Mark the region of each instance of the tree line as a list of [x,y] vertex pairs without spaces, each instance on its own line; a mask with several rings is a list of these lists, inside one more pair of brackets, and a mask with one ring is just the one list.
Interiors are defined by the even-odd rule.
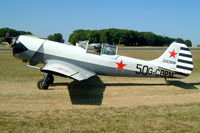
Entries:
[[177,42],[184,43],[188,46],[190,47],[192,46],[192,42],[189,40],[184,40],[181,38],[172,38],[165,36],[157,35],[152,32],[140,32],[132,30],[121,29],[117,29],[111,28],[113,29],[94,30],[87,30],[79,29],[74,31],[69,37],[69,42],[73,44],[74,44],[77,42],[85,40],[89,40],[91,44],[92,43],[106,43],[116,45],[135,46],[167,46],[173,42],[175,41]]
[[[32,35],[32,33],[28,31],[24,31],[16,30],[9,28],[1,28],[0,31],[0,42],[4,42],[6,41],[5,38],[5,34],[9,32],[10,33],[12,37],[16,37],[20,35]],[[47,38],[44,39],[46,39],[58,42],[64,43],[64,41],[63,37],[61,33],[57,33],[49,35]]]
[[8,32],[13,36],[11,37],[15,37],[19,35],[26,35],[24,34],[32,35],[32,33],[28,31],[24,31],[16,30],[8,28],[1,28],[0,31],[0,42],[5,42],[6,41],[5,38],[4,39],[6,33]]
[[[71,34],[70,35],[68,41],[73,44],[74,44],[80,41],[89,40],[91,44],[92,43],[106,43],[116,45],[135,46],[167,46],[173,42],[175,41],[177,42],[184,43],[188,46],[191,47],[193,43],[189,40],[184,40],[181,38],[172,38],[165,36],[157,35],[152,32],[140,32],[133,30],[120,29],[116,29],[112,28],[112,29],[92,30],[86,30],[80,29],[76,30]],[[0,31],[0,42],[4,42],[5,40],[4,35],[8,32],[14,37],[18,36],[19,35],[23,35],[27,34],[32,35],[32,33],[28,31],[21,31],[8,28],[1,28]],[[45,39],[63,43],[64,41],[63,37],[61,33],[56,33],[48,36]]]

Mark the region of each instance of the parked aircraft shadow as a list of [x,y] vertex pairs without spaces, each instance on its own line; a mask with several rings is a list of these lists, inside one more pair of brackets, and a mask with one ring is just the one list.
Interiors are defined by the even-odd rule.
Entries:
[[[102,103],[104,93],[106,85],[107,86],[165,86],[165,83],[124,83],[103,83],[101,79],[97,76],[93,76],[95,77],[92,77],[87,80],[81,81],[82,82],[76,81],[74,81],[70,83],[62,83],[64,82],[59,83],[55,83],[50,86],[68,86],[68,90],[71,100],[72,104],[87,105],[101,105]],[[181,81],[176,80],[172,80],[168,82],[170,82],[170,86],[176,86],[185,89],[199,89],[194,85],[200,85],[200,82],[194,83],[185,83]]]
[[93,76],[95,77],[88,78],[90,79],[79,82],[81,81],[74,81],[70,83],[55,83],[51,86],[68,86],[68,90],[71,100],[72,104],[87,105],[101,105],[102,103],[103,98],[103,94],[105,90],[105,85],[102,81],[98,76]]
[[170,85],[171,85],[185,89],[198,89],[198,88],[194,86],[196,85],[200,85],[200,82],[192,83],[187,83],[177,80],[171,80],[173,81],[169,81]]
[[[163,83],[105,83],[105,86],[164,86],[167,84]],[[174,86],[179,87],[183,89],[198,89],[198,88],[194,86],[196,85],[200,85],[200,81],[199,83],[187,83],[177,80],[171,80],[170,82],[169,80],[170,86]]]
[[[164,83],[105,83],[105,86],[166,86],[166,84]],[[198,89],[198,88],[194,86],[196,85],[200,85],[200,81],[199,83],[186,83],[181,81],[175,80],[171,80],[170,82],[169,80],[170,86],[174,86],[179,87],[185,89]]]
[[163,83],[155,84],[153,83],[105,83],[105,86],[155,86],[166,85]]

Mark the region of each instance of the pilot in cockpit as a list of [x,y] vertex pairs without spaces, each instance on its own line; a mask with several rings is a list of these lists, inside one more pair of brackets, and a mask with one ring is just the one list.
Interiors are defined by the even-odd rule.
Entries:
[[95,52],[96,53],[99,55],[100,55],[102,47],[102,44],[98,43],[100,44],[97,44],[94,46]]

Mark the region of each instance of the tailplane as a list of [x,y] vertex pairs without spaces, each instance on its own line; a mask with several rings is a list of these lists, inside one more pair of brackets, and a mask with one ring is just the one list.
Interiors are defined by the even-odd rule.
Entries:
[[174,72],[173,78],[184,78],[188,76],[192,73],[193,67],[193,62],[192,55],[189,49],[186,45],[181,43],[173,42],[163,54],[158,58],[154,60],[156,62],[160,65],[158,66],[162,68],[160,69],[166,69]]

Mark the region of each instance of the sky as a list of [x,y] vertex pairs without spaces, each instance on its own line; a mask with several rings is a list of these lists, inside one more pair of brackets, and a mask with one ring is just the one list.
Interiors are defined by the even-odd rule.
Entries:
[[194,45],[200,44],[200,0],[1,0],[0,13],[1,11],[0,28],[8,27],[18,30],[29,31],[36,35],[46,37],[51,34],[57,33],[61,33],[66,41],[69,36],[74,30],[81,29],[85,29],[96,30],[110,28],[126,29],[140,31],[152,32],[156,34],[176,38],[190,39]]

